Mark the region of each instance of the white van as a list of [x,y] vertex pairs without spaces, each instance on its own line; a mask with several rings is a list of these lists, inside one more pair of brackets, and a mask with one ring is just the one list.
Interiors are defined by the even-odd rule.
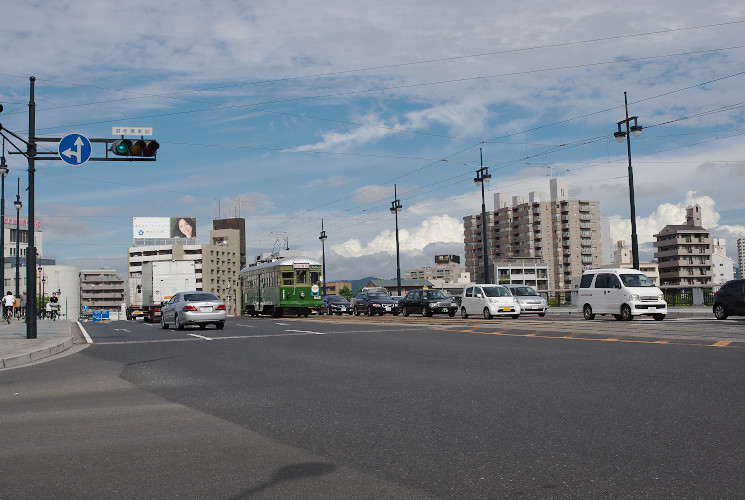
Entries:
[[467,318],[471,314],[476,315],[481,314],[486,319],[490,319],[494,316],[500,316],[507,315],[513,318],[518,318],[521,311],[520,307],[516,299],[506,287],[500,285],[486,284],[479,285],[468,285],[464,287],[462,294],[460,308],[462,318]]
[[596,314],[612,314],[616,320],[631,321],[635,316],[644,315],[651,315],[657,321],[662,321],[667,313],[667,306],[662,291],[642,272],[632,269],[594,269],[583,272],[578,293],[578,311],[582,312],[585,320],[593,320]]

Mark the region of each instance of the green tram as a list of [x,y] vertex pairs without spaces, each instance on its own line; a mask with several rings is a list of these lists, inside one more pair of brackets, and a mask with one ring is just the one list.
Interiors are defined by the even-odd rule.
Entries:
[[245,315],[257,316],[261,314],[279,317],[285,314],[290,315],[307,316],[313,311],[318,311],[321,307],[321,264],[316,260],[304,257],[287,257],[246,267],[240,272],[240,279],[242,310]]

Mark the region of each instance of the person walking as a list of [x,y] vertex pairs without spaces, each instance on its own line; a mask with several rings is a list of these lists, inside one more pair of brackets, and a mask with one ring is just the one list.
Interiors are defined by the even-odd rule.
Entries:
[[26,291],[24,290],[21,296],[20,303],[20,312],[19,310],[20,315],[24,320],[26,316],[27,296]]
[[8,291],[6,295],[3,298],[4,314],[5,320],[6,318],[8,325],[10,322],[10,318],[12,314],[15,301],[15,299],[11,291]]
[[13,312],[16,319],[18,319],[20,311],[20,304],[21,300],[20,297],[15,297],[14,300],[14,308]]

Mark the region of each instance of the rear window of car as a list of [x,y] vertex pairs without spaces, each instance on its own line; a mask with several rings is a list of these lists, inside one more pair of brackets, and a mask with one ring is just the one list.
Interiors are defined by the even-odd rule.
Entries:
[[184,300],[189,301],[212,301],[219,300],[214,294],[210,293],[195,293],[191,294],[184,294]]

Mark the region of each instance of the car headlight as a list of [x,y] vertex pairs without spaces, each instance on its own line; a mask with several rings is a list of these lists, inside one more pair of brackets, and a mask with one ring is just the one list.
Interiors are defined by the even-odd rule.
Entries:
[[635,294],[630,294],[628,298],[631,301],[639,301],[639,295]]
[[664,301],[664,294],[660,294],[662,295],[659,295],[658,300],[660,301]]
[[380,307],[380,304],[376,303],[371,303],[371,306],[374,307]]

